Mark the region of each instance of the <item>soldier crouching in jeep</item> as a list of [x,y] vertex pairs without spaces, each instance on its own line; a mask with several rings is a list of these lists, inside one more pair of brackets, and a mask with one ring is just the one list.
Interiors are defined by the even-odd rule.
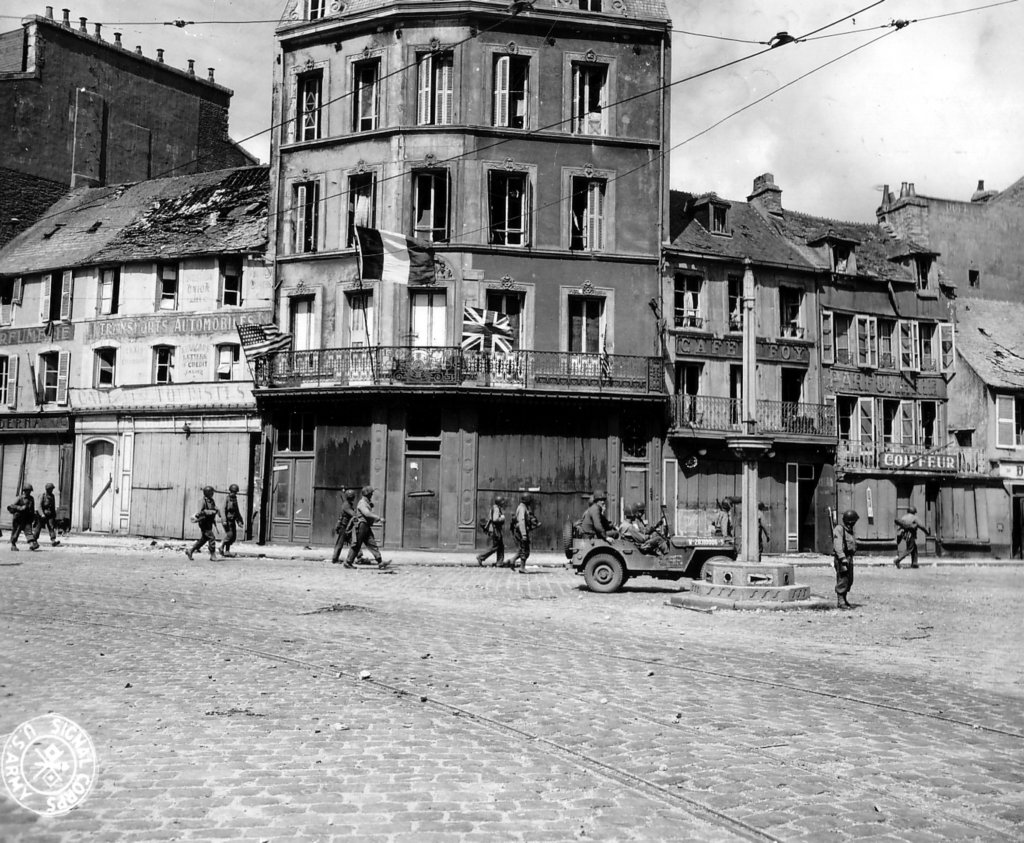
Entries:
[[653,527],[648,524],[645,517],[646,505],[641,502],[625,508],[625,517],[618,530],[620,538],[627,538],[636,543],[642,553],[654,555],[665,555],[668,550],[668,542],[662,531],[663,526],[661,521]]

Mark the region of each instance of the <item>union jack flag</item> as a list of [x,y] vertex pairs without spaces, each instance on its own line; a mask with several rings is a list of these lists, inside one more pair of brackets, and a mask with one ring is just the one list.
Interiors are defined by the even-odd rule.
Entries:
[[496,352],[511,353],[514,339],[512,325],[507,315],[494,311],[481,310],[470,306],[465,306],[461,347],[465,351]]

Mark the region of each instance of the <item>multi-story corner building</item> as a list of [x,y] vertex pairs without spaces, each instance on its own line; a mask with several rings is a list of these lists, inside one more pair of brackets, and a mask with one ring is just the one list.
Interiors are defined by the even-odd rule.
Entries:
[[16,237],[0,254],[0,500],[12,501],[23,482],[55,484],[62,513],[74,529],[178,537],[194,533],[189,517],[199,508],[205,483],[220,491],[237,482],[247,508],[258,491],[260,429],[250,374],[240,350],[237,325],[272,320],[271,274],[264,261],[267,233],[268,168],[249,167],[107,187],[74,189],[46,212],[44,219]]
[[[293,4],[279,30],[272,149],[272,232],[280,324],[294,336],[293,352],[275,356],[258,374],[258,399],[267,416],[273,463],[268,537],[329,544],[344,488],[372,484],[386,519],[383,538],[391,547],[471,547],[484,541],[475,523],[494,495],[533,491],[542,528],[534,537],[536,547],[556,547],[564,518],[576,518],[593,488],[608,488],[613,514],[622,498],[655,501],[660,484],[664,375],[657,319],[668,122],[669,15],[661,0],[572,3],[443,0],[425,7],[381,0],[344,4],[305,0]],[[433,245],[435,272],[429,283],[361,282],[353,228],[359,224],[410,236]],[[465,306],[506,316],[513,327],[509,348],[475,345],[464,321]]]
[[780,188],[773,186],[774,202],[760,206],[765,216],[822,274],[819,287],[820,347],[824,399],[835,404],[838,439],[835,463],[836,507],[840,512],[851,508],[859,513],[858,534],[868,548],[894,547],[896,536],[895,518],[913,504],[932,533],[927,546],[933,550],[936,541],[951,547],[966,540],[963,495],[952,490],[969,485],[980,470],[978,450],[960,447],[947,433],[947,386],[955,375],[954,329],[950,309],[952,291],[939,271],[939,253],[912,239],[897,237],[891,226],[842,222],[782,209]]
[[0,246],[38,219],[70,186],[95,186],[255,164],[255,160],[228,138],[228,109],[233,92],[215,82],[213,67],[197,76],[191,59],[185,71],[164,63],[164,51],[158,48],[155,59],[142,55],[142,47],[123,45],[120,32],[103,34],[101,24],[89,25],[85,17],[73,23],[66,8],[61,21],[54,19],[52,6],[46,6],[46,14],[27,16],[18,28],[0,34],[0,114],[5,115],[5,129],[0,138]]
[[757,208],[771,203],[778,194],[770,175],[760,176],[747,202],[726,200],[712,193],[698,196],[672,192],[669,243],[665,249],[665,303],[667,345],[673,362],[671,419],[664,459],[664,500],[676,532],[705,533],[720,502],[740,496],[741,458],[729,448],[729,439],[748,430],[742,415],[743,275],[747,269],[754,275],[758,393],[755,431],[768,439],[770,448],[759,462],[759,497],[769,538],[764,551],[779,552],[825,549],[829,540],[828,507],[833,505],[834,487],[831,467],[836,439],[833,409],[822,399],[818,347],[817,264],[787,240]]
[[1024,370],[1020,365],[1024,289],[1020,282],[1020,266],[1024,256],[1024,178],[1002,191],[986,190],[982,181],[968,201],[918,195],[914,183],[903,182],[898,196],[885,189],[877,215],[880,222],[942,254],[939,278],[956,292],[957,351],[960,366],[955,387],[949,394],[949,431],[961,447],[980,449],[979,471],[966,483],[944,484],[939,496],[956,512],[954,550],[989,552],[997,556],[1021,556],[1024,513],[1024,442],[1020,435],[1024,409]]

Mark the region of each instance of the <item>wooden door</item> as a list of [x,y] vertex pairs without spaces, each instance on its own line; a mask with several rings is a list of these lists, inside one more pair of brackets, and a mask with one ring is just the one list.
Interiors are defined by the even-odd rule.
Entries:
[[[644,504],[645,508],[649,507],[647,473],[646,467],[632,466],[624,466],[622,474],[622,488],[620,498],[620,511],[619,515],[620,521],[624,513],[625,507],[640,503]],[[652,524],[657,522],[660,517],[660,513],[648,512],[647,517]],[[611,521],[614,517],[614,513],[608,513]]]
[[403,547],[414,548],[437,548],[439,544],[439,504],[440,458],[436,456],[417,456],[406,456],[405,469],[405,503],[403,517]]
[[305,543],[310,540],[312,519],[313,485],[313,458],[287,458],[277,457],[272,467],[273,477],[271,489],[271,539],[275,541]]
[[87,480],[87,493],[86,504],[89,514],[88,528],[94,532],[110,533],[113,529],[114,495],[113,482],[114,460],[114,444],[109,442],[102,441],[93,443],[89,447],[89,474]]

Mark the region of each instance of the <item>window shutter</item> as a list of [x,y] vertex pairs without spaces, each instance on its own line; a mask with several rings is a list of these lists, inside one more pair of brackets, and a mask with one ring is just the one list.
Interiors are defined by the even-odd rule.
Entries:
[[829,311],[822,311],[821,318],[821,347],[822,363],[827,363],[831,364],[835,362],[835,353],[833,323],[833,314]]
[[61,293],[60,319],[65,321],[70,320],[72,310],[74,278],[72,270],[68,270],[63,273]]
[[453,123],[453,61],[451,55],[438,57],[439,70],[437,88],[436,123],[446,125]]
[[57,395],[56,402],[61,405],[67,405],[68,401],[68,394],[70,367],[70,352],[60,352],[58,360]]
[[867,324],[868,348],[868,365],[876,369],[878,365],[878,340],[877,317],[867,317]]
[[1010,396],[996,396],[997,420],[997,447],[1004,448],[1011,448],[1015,446],[1015,439],[1014,398]]
[[45,274],[42,278],[40,301],[40,312],[39,314],[40,322],[45,323],[49,320],[51,295],[53,274]]
[[22,306],[23,298],[24,286],[22,277],[16,277],[14,280],[12,290],[12,304],[18,306]]
[[500,56],[496,61],[494,75],[494,105],[493,126],[509,126],[509,108],[510,66],[511,58],[507,56]]
[[570,97],[571,103],[571,111],[570,132],[576,133],[580,131],[581,118],[583,98],[582,84],[583,78],[579,65],[573,65],[572,70],[571,93]]
[[939,325],[940,361],[940,368],[942,372],[951,372],[955,370],[955,336],[954,325],[951,323],[942,323]]
[[18,374],[19,368],[19,359],[17,355],[8,356],[8,365],[6,389],[7,395],[7,406],[11,409],[16,409],[17,405]]
[[858,403],[859,427],[859,441],[863,444],[872,444],[874,440],[874,400],[871,398],[859,398]]
[[523,180],[522,213],[521,223],[523,232],[522,240],[523,246],[529,246],[531,242],[532,200],[532,184],[529,175],[524,175]]
[[13,320],[13,303],[2,303],[0,306],[0,326],[6,326],[11,324]]
[[371,126],[372,130],[378,128],[379,122],[379,111],[380,105],[379,101],[380,93],[380,68],[379,64],[374,64],[371,69],[370,73],[372,85],[371,92],[371,105],[372,113],[370,116]]
[[302,117],[298,113],[297,105],[299,89],[301,83],[298,75],[294,75],[291,84],[288,86],[284,104],[284,117],[283,121],[285,130],[284,143],[291,143],[295,141],[297,133],[297,126]]
[[307,185],[301,184],[295,188],[295,197],[296,205],[294,217],[294,223],[295,227],[294,236],[294,253],[302,253],[305,249],[305,240],[307,205]]
[[587,213],[587,248],[591,250],[602,250],[604,246],[604,182],[595,180],[590,182]]
[[433,64],[433,58],[431,54],[423,54],[419,60],[418,73],[418,92],[417,125],[428,125],[431,121],[431,88]]

